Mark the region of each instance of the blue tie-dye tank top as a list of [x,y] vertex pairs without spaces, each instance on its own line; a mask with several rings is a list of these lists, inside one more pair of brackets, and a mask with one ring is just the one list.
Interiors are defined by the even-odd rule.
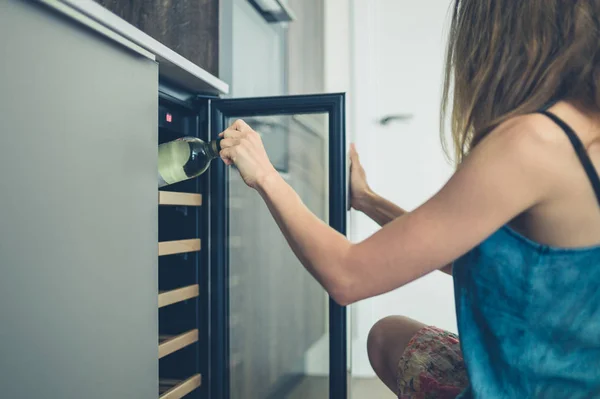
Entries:
[[[475,248],[454,263],[453,272],[459,334],[470,383],[469,388],[458,398],[508,398],[521,399],[530,398],[559,399],[600,398],[600,245],[586,248],[565,249],[539,244],[504,226]],[[548,111],[542,111],[563,129],[572,143],[591,182],[600,205],[600,180],[581,142],[569,126]]]

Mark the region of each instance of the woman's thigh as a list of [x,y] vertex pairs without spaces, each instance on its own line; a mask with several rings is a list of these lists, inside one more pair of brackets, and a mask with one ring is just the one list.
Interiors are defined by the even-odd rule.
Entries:
[[455,334],[433,327],[427,326],[414,320],[400,316],[390,316],[381,320],[374,325],[370,333],[368,343],[369,358],[376,373],[385,384],[402,399],[408,399],[420,397],[425,393],[437,398],[454,398],[468,385],[468,381],[458,338]]
[[427,326],[418,331],[407,346],[399,361],[397,370],[398,398],[403,399],[413,399],[425,396],[441,399],[454,399],[468,386],[468,377],[457,335],[435,327]]

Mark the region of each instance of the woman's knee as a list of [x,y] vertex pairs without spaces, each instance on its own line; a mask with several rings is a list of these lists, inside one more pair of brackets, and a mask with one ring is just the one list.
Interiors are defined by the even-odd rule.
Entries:
[[367,348],[370,355],[382,351],[385,347],[388,340],[389,331],[391,326],[396,323],[397,316],[388,316],[376,322],[369,331],[367,343]]
[[409,318],[402,316],[388,316],[375,323],[371,329],[368,336],[367,347],[369,358],[373,367],[379,367],[389,365],[391,359],[393,361],[399,360],[406,347],[416,332],[425,325]]

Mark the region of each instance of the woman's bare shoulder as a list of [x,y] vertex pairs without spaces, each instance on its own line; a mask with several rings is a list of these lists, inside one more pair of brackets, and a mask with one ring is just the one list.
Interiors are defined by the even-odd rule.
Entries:
[[545,115],[538,113],[529,114],[514,117],[507,120],[495,128],[489,135],[489,137],[495,137],[498,139],[516,141],[525,145],[531,144],[535,145],[554,146],[558,145],[561,146],[569,141],[565,134],[558,125]]
[[498,126],[478,145],[474,148],[472,152],[495,152],[500,151],[505,152],[508,156],[513,155],[518,158],[525,158],[525,164],[534,163],[544,169],[558,167],[561,159],[567,162],[571,161],[573,150],[567,136],[558,125],[545,115],[537,113],[510,118]]

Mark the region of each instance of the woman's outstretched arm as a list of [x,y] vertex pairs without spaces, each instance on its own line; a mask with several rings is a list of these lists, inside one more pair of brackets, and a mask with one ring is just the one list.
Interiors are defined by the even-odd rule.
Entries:
[[[362,165],[354,144],[350,145],[350,188],[351,204],[354,209],[363,213],[377,223],[382,227],[399,217],[406,214],[407,211],[373,191],[367,182],[366,173]],[[452,263],[440,269],[444,273],[452,275]]]
[[307,269],[340,305],[344,305],[390,291],[448,264],[468,251],[510,220],[546,198],[551,180],[546,177],[553,161],[542,148],[546,143],[542,135],[531,130],[529,122],[513,123],[488,137],[475,149],[445,186],[433,197],[419,208],[392,221],[363,242],[352,244],[343,236],[318,219],[302,202],[297,194],[276,172],[268,159],[259,135],[242,121],[238,121],[223,133],[221,158],[228,164],[235,164],[246,184],[258,191],[266,203],[293,251]]

